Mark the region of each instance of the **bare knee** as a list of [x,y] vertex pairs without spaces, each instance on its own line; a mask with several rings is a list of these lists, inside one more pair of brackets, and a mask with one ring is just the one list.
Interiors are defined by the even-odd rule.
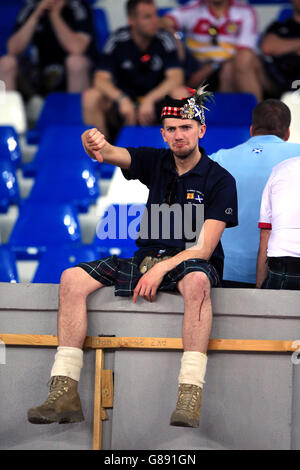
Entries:
[[103,286],[95,280],[80,267],[76,267],[67,269],[62,273],[60,281],[60,298],[65,298],[70,296],[75,299],[78,298],[85,298],[92,292]]
[[240,49],[236,54],[234,58],[234,61],[235,71],[239,72],[248,73],[249,69],[252,69],[257,67],[258,63],[258,59],[254,53],[254,52],[249,49]]
[[91,87],[83,91],[82,96],[82,104],[84,109],[88,111],[89,110],[96,110],[94,109],[100,110],[102,107],[102,97],[103,97],[102,93],[95,88]]
[[5,75],[9,74],[13,76],[16,76],[18,71],[18,63],[16,57],[8,54],[0,58],[0,73]]
[[207,276],[204,272],[193,272],[186,275],[183,279],[182,288],[183,286],[183,296],[186,301],[198,301],[202,302],[206,298],[210,297],[210,282]]

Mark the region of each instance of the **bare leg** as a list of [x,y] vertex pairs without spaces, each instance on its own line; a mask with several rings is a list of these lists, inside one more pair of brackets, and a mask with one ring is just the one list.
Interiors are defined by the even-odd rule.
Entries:
[[234,69],[235,85],[236,91],[241,92],[246,92],[254,94],[259,102],[262,100],[263,94],[263,87],[261,81],[261,64],[259,60],[255,54],[250,50],[246,49],[242,49],[237,52],[234,58]]
[[58,340],[59,346],[65,346],[78,348],[82,349],[87,331],[87,315],[86,300],[89,294],[104,286],[104,285],[95,280],[80,267],[76,267],[65,270],[61,276],[60,291],[60,300],[58,316]]
[[0,58],[0,79],[5,82],[6,90],[10,91],[16,89],[16,81],[18,70],[18,65],[16,57],[10,55],[6,55]]
[[233,79],[234,71],[233,62],[232,60],[228,60],[222,64],[220,71],[219,80],[220,81],[219,90],[221,92],[233,92],[234,90],[234,77]]
[[99,130],[106,136],[108,136],[108,131],[106,123],[105,115],[111,107],[111,102],[104,98],[102,94],[95,88],[89,88],[83,92],[82,97],[82,102],[84,118],[85,123],[95,127]]
[[184,351],[197,351],[205,354],[207,350],[212,324],[212,308],[210,296],[210,283],[205,273],[197,272],[192,272],[184,277],[178,284],[178,288],[184,299],[184,304],[185,306],[182,333]]
[[183,296],[185,306],[182,333],[184,351],[181,361],[181,367],[178,379],[178,399],[176,407],[171,416],[170,424],[176,426],[198,427],[201,409],[201,392],[204,382],[207,360],[206,353],[208,346],[212,323],[212,310],[210,296],[210,283],[208,278],[205,273],[197,272],[192,272],[184,277],[177,285],[179,290]]
[[89,72],[91,64],[88,58],[83,55],[79,55],[73,54],[68,56],[66,60],[67,80],[67,91],[73,93],[81,93],[90,86],[90,81]]

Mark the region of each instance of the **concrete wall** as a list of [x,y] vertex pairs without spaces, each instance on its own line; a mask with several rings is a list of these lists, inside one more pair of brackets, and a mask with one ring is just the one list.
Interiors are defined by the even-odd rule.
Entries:
[[[169,419],[177,399],[177,381],[181,351],[154,351],[120,350],[115,352],[105,352],[105,367],[114,369],[115,402],[113,410],[109,410],[109,421],[104,423],[103,449],[300,449],[300,367],[291,362],[291,353],[248,353],[210,352],[203,398],[203,408],[199,429],[169,427]],[[69,425],[32,425],[26,421],[26,410],[43,402],[48,392],[47,383],[55,352],[55,348],[17,347],[6,346],[6,364],[0,364],[0,449],[91,449],[93,437],[94,350],[86,350],[84,367],[79,386],[85,417],[84,423]],[[213,338],[300,340],[299,321],[300,292],[286,291],[258,291],[250,289],[214,289],[212,293],[214,313]],[[159,294],[157,301],[151,304],[141,299],[134,305],[130,299],[114,298],[112,287],[90,295],[88,300],[89,322],[88,335],[96,336],[100,334],[122,336],[181,337],[183,299],[177,294]],[[14,285],[1,283],[0,288],[0,333],[56,334],[56,313],[58,301],[58,285],[18,284]]]

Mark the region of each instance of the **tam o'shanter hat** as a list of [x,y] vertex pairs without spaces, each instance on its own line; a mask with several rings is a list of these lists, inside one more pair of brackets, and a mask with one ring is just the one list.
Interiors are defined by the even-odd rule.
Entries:
[[167,118],[192,119],[199,120],[201,124],[205,124],[205,118],[204,109],[209,110],[204,105],[205,102],[210,99],[213,99],[213,93],[205,90],[207,85],[201,86],[198,89],[198,90],[187,88],[187,91],[193,96],[179,100],[171,98],[170,96],[166,96],[163,106],[161,114],[161,119]]

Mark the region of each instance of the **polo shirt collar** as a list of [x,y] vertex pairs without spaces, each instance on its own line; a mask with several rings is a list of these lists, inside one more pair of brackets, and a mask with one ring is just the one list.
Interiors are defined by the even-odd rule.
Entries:
[[[204,148],[199,146],[199,150],[201,154],[201,157],[198,163],[191,169],[186,173],[180,176],[183,176],[189,174],[196,174],[200,176],[201,176],[206,173],[207,169],[208,169],[210,160],[205,151]],[[163,162],[163,168],[168,170],[174,173],[176,172],[174,159],[173,154],[170,150]]]
[[276,143],[281,143],[285,141],[279,137],[275,135],[258,135],[250,138],[248,142],[253,143],[259,142]]

